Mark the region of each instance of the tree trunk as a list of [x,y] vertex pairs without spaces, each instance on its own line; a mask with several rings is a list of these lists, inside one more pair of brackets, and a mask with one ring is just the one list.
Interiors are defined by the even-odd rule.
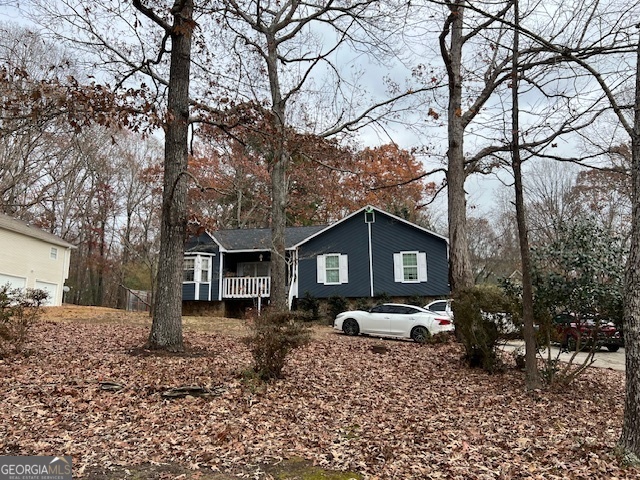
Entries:
[[516,221],[518,225],[518,236],[520,247],[520,257],[522,264],[522,314],[525,349],[526,386],[528,390],[540,388],[540,377],[538,373],[536,339],[533,324],[533,286],[531,282],[531,253],[529,249],[529,236],[527,230],[527,219],[524,206],[524,193],[522,189],[522,158],[520,154],[520,105],[518,101],[518,75],[519,27],[520,17],[518,7],[518,0],[515,0],[513,6],[515,28],[513,34],[513,53],[511,77],[511,136],[513,172],[516,201]]
[[272,101],[272,107],[275,135],[272,152],[273,158],[271,167],[272,211],[271,225],[272,233],[271,260],[271,287],[270,306],[277,311],[283,311],[288,310],[288,295],[287,297],[285,236],[286,222],[287,188],[286,174],[289,161],[289,155],[286,149],[286,105],[281,93],[278,70],[277,42],[274,35],[267,35],[268,52],[267,63]]
[[639,38],[636,55],[636,84],[633,131],[631,135],[632,153],[631,169],[632,187],[632,219],[631,242],[625,278],[624,301],[624,325],[626,386],[624,420],[620,443],[625,455],[625,459],[640,464],[640,196],[640,42]]
[[463,11],[462,2],[458,0],[453,4],[448,5],[451,11],[444,34],[449,27],[451,33],[450,48],[446,49],[441,35],[441,52],[447,69],[449,85],[448,118],[448,147],[447,156],[448,162],[447,177],[448,196],[449,260],[450,268],[449,277],[451,290],[455,294],[461,290],[472,287],[474,283],[472,273],[467,233],[466,208],[466,193],[464,189],[465,178],[464,147],[464,127],[462,115],[462,80],[461,76],[463,37]]
[[158,262],[157,287],[155,292],[153,322],[147,345],[149,348],[176,351],[183,351],[182,320],[182,290],[184,242],[186,233],[186,207],[188,148],[189,89],[190,73],[191,35],[193,28],[193,0],[180,1],[176,0],[172,13],[174,17],[173,27],[170,33],[171,39],[171,51],[168,96],[168,107],[165,131],[165,148],[160,247]]
[[271,173],[272,195],[272,242],[271,265],[271,307],[278,311],[286,311],[288,308],[288,301],[286,275],[285,241],[286,213],[287,192],[286,185],[286,170],[287,160],[286,153],[281,151],[278,159],[274,162]]

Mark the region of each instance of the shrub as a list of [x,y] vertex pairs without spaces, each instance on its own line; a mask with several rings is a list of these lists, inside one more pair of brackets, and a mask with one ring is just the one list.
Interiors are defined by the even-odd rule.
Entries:
[[331,322],[340,313],[348,310],[348,304],[347,300],[343,297],[335,296],[331,296],[328,300],[329,313]]
[[407,303],[410,305],[418,306],[420,307],[424,307],[426,303],[425,298],[419,295],[412,295],[407,299]]
[[47,291],[36,289],[11,289],[9,284],[0,287],[0,356],[6,355],[10,353],[20,353],[25,343],[28,339],[30,330],[33,324],[41,314],[43,302],[49,297]]
[[248,346],[254,360],[253,369],[257,376],[264,381],[281,378],[287,355],[295,349],[305,345],[310,341],[310,329],[298,320],[300,315],[293,312],[272,312],[266,309],[261,316],[254,316],[249,319],[250,333],[244,340]]
[[376,302],[376,303],[380,304],[384,303],[388,303],[391,301],[391,297],[385,292],[376,292],[374,298]]
[[362,297],[357,299],[354,307],[356,310],[365,311],[369,311],[372,305],[371,304],[370,300],[367,298]]
[[315,321],[319,319],[319,314],[320,304],[319,300],[307,291],[304,296],[304,297],[298,300],[297,308],[303,312],[306,312],[308,315],[304,317],[304,320],[308,320]]
[[497,354],[498,341],[508,333],[508,324],[517,326],[520,322],[517,307],[507,295],[497,286],[487,285],[485,286],[478,286],[462,291],[452,304],[456,327],[456,334],[463,344],[465,349],[465,359],[469,366],[482,368],[491,373],[501,370],[503,366]]

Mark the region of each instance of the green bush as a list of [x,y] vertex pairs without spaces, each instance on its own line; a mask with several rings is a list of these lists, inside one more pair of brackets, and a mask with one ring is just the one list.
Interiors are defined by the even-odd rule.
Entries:
[[315,321],[319,319],[320,301],[308,291],[306,291],[304,297],[298,300],[298,309],[309,314],[304,317],[304,320],[308,320]]
[[348,304],[347,300],[343,297],[337,296],[333,296],[328,299],[328,313],[332,322],[339,313],[343,312],[348,310]]
[[419,295],[411,295],[407,300],[407,304],[422,307],[427,303],[424,297]]
[[391,297],[385,292],[376,292],[374,298],[376,303],[379,304],[388,303],[391,301]]
[[500,339],[511,333],[507,329],[506,323],[513,325],[519,325],[520,321],[517,304],[498,287],[493,285],[482,285],[465,290],[460,293],[452,304],[454,315],[457,335],[466,350],[464,358],[468,365],[474,368],[482,368],[491,373],[501,370],[503,366],[497,354],[497,347]]
[[41,314],[43,304],[49,296],[45,290],[33,289],[11,289],[9,284],[0,287],[0,357],[13,353],[20,353],[28,339],[31,327]]
[[300,315],[293,312],[271,312],[267,309],[262,315],[249,318],[250,334],[244,340],[248,346],[253,358],[253,370],[260,379],[264,381],[281,378],[286,359],[289,353],[295,349],[305,345],[310,341],[310,329],[299,320]]
[[357,299],[354,307],[356,310],[365,311],[369,311],[372,305],[371,306],[371,302],[368,298],[362,297]]

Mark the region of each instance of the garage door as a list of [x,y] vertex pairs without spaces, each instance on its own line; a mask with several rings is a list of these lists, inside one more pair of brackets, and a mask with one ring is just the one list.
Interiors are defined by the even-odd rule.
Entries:
[[26,284],[26,278],[9,275],[4,274],[0,274],[0,287],[10,283],[10,288],[14,289],[17,288],[25,288]]
[[57,291],[58,285],[53,283],[46,282],[40,281],[36,281],[35,286],[36,289],[40,289],[45,291],[49,294],[47,299],[44,305],[55,305],[57,297]]

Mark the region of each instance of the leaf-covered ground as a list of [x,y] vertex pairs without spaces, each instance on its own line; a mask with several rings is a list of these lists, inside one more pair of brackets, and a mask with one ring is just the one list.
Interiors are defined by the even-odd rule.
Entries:
[[[326,468],[359,472],[367,478],[407,479],[412,478],[480,479],[637,478],[639,471],[621,467],[615,454],[623,415],[624,374],[602,369],[592,369],[569,390],[524,393],[522,373],[515,370],[492,376],[465,368],[460,362],[461,350],[457,344],[417,345],[411,342],[348,337],[331,333],[316,336],[312,344],[293,354],[286,368],[286,378],[262,387],[245,374],[251,362],[250,355],[238,336],[188,331],[189,354],[180,356],[156,355],[140,350],[148,332],[147,326],[42,322],[35,327],[30,355],[0,360],[0,455],[73,455],[74,477],[91,477],[91,472],[147,464],[167,464],[205,472],[235,473],[250,476],[286,458],[303,458]],[[160,394],[167,389],[187,385],[214,387],[218,395],[167,400]],[[113,382],[123,387],[118,390],[103,390],[100,382]],[[384,344],[387,353],[374,353],[371,346]]]

